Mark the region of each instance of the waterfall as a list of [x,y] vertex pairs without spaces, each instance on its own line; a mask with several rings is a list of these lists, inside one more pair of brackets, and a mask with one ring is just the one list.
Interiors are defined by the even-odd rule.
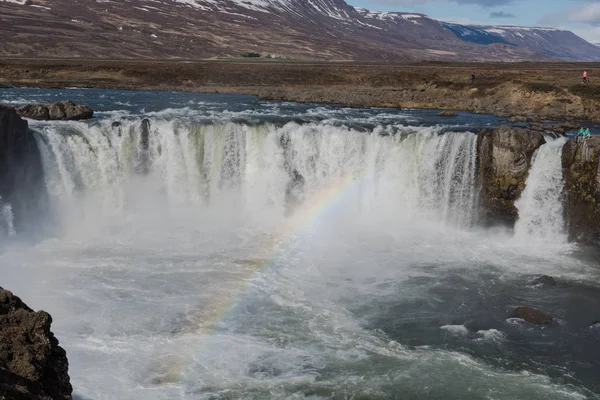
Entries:
[[10,236],[14,236],[16,233],[14,226],[14,221],[12,209],[11,205],[2,201],[2,197],[0,195],[0,229],[1,229],[0,233]]
[[236,123],[200,124],[155,119],[112,124],[108,121],[95,122],[50,123],[38,130],[47,188],[52,200],[64,209],[72,211],[85,199],[93,202],[88,210],[81,210],[77,217],[87,219],[93,216],[117,216],[137,203],[159,198],[169,207],[202,207],[225,201],[240,208],[253,207],[284,209],[292,197],[297,200],[316,193],[337,179],[349,177],[361,185],[361,201],[365,207],[389,207],[390,212],[422,215],[464,227],[470,226],[476,199],[475,184],[476,135],[472,133],[440,133],[438,128],[403,128],[396,134],[387,136],[321,123],[299,124],[292,122],[282,126],[267,124],[249,125]]
[[520,198],[515,204],[519,213],[519,218],[515,227],[515,236],[520,237],[532,237],[562,241],[566,240],[564,213],[564,182],[561,161],[562,149],[567,139],[563,138],[555,139],[546,136],[547,143],[540,147],[534,156],[524,190]]

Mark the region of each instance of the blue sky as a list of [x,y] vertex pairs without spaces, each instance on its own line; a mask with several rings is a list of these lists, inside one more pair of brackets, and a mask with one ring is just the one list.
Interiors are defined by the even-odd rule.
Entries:
[[401,11],[425,13],[433,18],[467,23],[484,24],[495,24],[533,26],[547,26],[571,30],[587,40],[593,42],[600,42],[600,0],[345,0],[350,4],[378,11]]

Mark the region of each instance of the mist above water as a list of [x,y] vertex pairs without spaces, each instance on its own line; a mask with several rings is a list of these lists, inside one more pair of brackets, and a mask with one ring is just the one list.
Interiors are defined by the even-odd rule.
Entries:
[[[107,103],[93,122],[33,123],[42,155],[50,204],[48,237],[34,245],[15,236],[0,255],[1,284],[24,298],[31,307],[47,309],[54,318],[53,329],[68,353],[75,394],[83,398],[205,399],[488,398],[587,398],[599,391],[596,381],[599,333],[588,328],[599,305],[597,264],[574,256],[575,248],[562,237],[559,141],[551,141],[537,152],[522,200],[516,233],[477,229],[476,128],[495,121],[461,116],[452,127],[424,112],[350,109],[286,103],[263,103],[245,98],[187,98],[169,94],[147,94],[166,103],[161,110],[149,110],[141,93],[93,92],[87,96]],[[537,307],[555,316],[557,324],[542,329],[506,319],[511,309],[522,304]],[[541,273],[553,275],[565,284],[559,288],[534,287],[527,283]]]

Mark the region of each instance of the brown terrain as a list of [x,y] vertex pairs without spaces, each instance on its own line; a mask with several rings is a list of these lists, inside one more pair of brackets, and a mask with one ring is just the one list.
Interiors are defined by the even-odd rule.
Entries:
[[348,4],[343,0],[262,0],[253,2],[241,0],[132,0],[110,1],[62,0],[0,0],[0,57],[151,60],[158,59],[189,59],[196,60],[225,57],[239,57],[243,53],[254,52],[279,58],[303,60],[332,60],[413,62],[423,60],[466,61],[573,60],[600,61],[600,49],[568,31],[547,28],[483,27],[450,26],[421,14],[371,12]]
[[[0,83],[26,87],[60,88],[65,87],[110,88],[141,90],[171,90],[252,94],[264,99],[333,103],[362,106],[466,110],[481,113],[521,117],[528,120],[547,119],[600,121],[600,86],[594,77],[600,77],[600,64],[586,63],[426,63],[402,64],[316,63],[252,61],[152,61],[75,61],[6,59],[0,61]],[[581,84],[581,74],[584,69],[589,72],[591,83]],[[476,82],[471,82],[471,74],[476,74]]]

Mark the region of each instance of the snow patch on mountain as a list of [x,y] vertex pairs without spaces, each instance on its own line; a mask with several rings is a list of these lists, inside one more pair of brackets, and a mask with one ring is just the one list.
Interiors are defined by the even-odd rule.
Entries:
[[392,21],[396,20],[401,19],[417,24],[419,24],[418,20],[424,18],[429,18],[425,15],[421,14],[416,14],[393,12],[381,12],[371,11],[363,8],[355,7],[356,11],[365,18],[381,20],[387,20]]
[[475,43],[485,45],[493,44],[497,43],[502,44],[510,44],[502,35],[493,32],[493,28],[473,25],[464,25],[447,22],[441,22],[442,26],[453,33],[459,38],[467,42]]
[[[503,32],[510,31],[538,31],[555,32],[559,32],[564,31],[556,28],[540,27],[525,27],[521,26],[503,25],[499,25],[492,28]],[[485,29],[491,28],[493,27],[483,26],[479,26]],[[476,26],[478,25],[473,25]]]
[[[175,3],[178,3],[182,4],[196,8],[207,11],[213,9],[210,7],[208,7],[204,4],[199,4],[201,3],[195,0],[174,0]],[[216,6],[217,5],[217,1],[211,0],[204,0],[203,3],[208,3]]]

